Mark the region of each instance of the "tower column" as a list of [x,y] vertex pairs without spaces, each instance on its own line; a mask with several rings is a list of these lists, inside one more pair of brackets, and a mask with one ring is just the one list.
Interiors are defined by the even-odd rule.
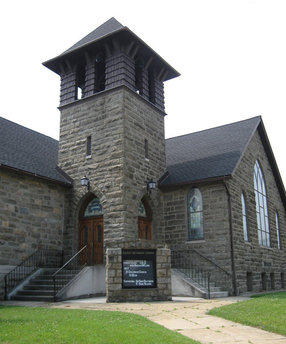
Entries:
[[76,89],[76,71],[70,71],[63,74],[61,74],[61,79],[60,98],[60,104],[61,106],[72,102],[76,99],[77,90]]
[[84,97],[92,95],[95,93],[95,89],[96,79],[97,75],[96,74],[95,59],[88,61],[85,67],[85,90]]

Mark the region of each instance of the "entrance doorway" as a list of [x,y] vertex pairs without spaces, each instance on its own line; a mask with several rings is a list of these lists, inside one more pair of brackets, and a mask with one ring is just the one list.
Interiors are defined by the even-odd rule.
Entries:
[[94,197],[88,202],[87,206],[83,206],[83,210],[80,214],[79,225],[79,249],[84,248],[82,247],[87,246],[87,255],[82,259],[82,263],[90,265],[103,264],[103,244],[104,238],[103,223],[103,216],[102,207],[98,198]]

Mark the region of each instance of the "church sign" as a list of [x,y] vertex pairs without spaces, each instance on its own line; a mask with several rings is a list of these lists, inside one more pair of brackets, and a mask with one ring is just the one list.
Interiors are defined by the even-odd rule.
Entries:
[[122,288],[156,288],[156,250],[149,250],[137,249],[131,250],[126,249],[122,251],[122,277],[123,275],[122,283]]

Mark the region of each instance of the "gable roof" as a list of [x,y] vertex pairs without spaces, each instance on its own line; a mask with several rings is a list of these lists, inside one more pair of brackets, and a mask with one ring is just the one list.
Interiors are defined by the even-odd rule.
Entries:
[[32,175],[70,186],[73,181],[57,166],[58,158],[58,141],[39,133],[10,121],[4,118],[0,117],[0,168],[8,168],[20,172]]
[[79,48],[81,48],[86,45],[96,41],[119,30],[125,27],[120,23],[113,17],[107,21],[94,30],[79,41],[76,43],[71,47],[61,54],[63,55]]
[[212,179],[224,178],[232,175],[245,149],[258,126],[261,121],[261,117],[255,117],[250,119],[190,134],[172,138],[166,140],[166,155],[168,175],[159,185],[166,186],[190,183]]

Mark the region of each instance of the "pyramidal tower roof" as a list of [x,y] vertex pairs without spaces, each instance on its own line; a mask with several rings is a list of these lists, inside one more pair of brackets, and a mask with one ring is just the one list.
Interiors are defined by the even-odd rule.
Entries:
[[114,33],[124,28],[124,26],[113,17],[107,21],[94,30],[79,41],[76,43],[71,47],[65,51],[62,55],[66,54],[96,41],[104,37]]
[[114,18],[112,17],[76,43],[71,47],[58,56],[43,63],[43,65],[58,74],[61,74],[61,65],[68,63],[78,63],[79,60],[85,59],[86,54],[93,54],[97,51],[107,51],[111,49],[118,49],[119,43],[124,45],[128,51],[145,57],[146,61],[148,61],[156,68],[162,70],[164,69],[164,81],[171,79],[180,75],[175,69],[171,66],[159,55],[141,39],[128,28],[129,27],[124,26]]

